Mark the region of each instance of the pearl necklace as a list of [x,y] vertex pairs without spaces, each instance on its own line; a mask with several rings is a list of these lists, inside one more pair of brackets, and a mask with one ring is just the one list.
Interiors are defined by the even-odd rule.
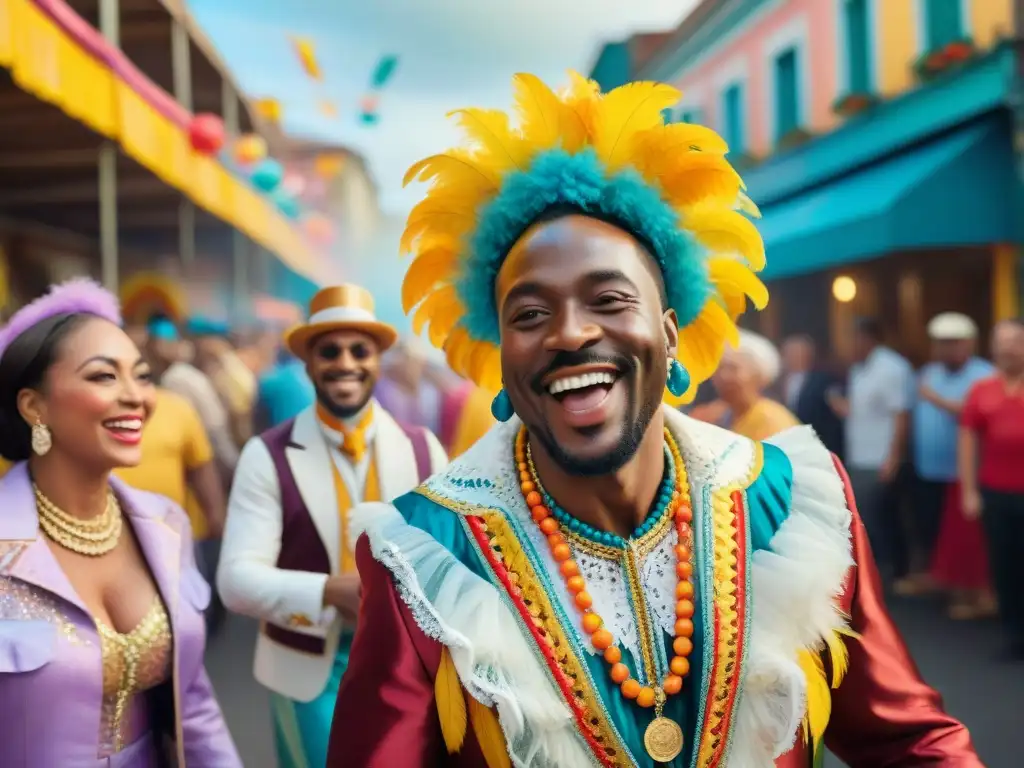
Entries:
[[[578,566],[573,558],[566,531],[587,533],[611,544],[618,544],[622,538],[611,534],[603,534],[578,521],[574,526],[568,515],[547,499],[531,460],[525,427],[517,435],[515,454],[520,480],[520,488],[533,519],[545,535],[566,586],[582,616],[581,625],[594,648],[601,652],[610,666],[609,673],[624,697],[645,708],[655,707],[655,717],[645,731],[644,740],[648,753],[658,762],[670,762],[682,751],[683,735],[679,724],[661,715],[667,697],[679,693],[690,670],[689,656],[693,649],[694,587],[692,581],[692,514],[687,477],[681,454],[670,432],[665,429],[665,440],[675,468],[675,483],[661,490],[658,500],[674,520],[678,536],[675,552],[677,560],[676,615],[673,643],[674,655],[669,664],[669,673],[659,686],[642,686],[631,674],[612,633],[604,627],[604,620],[592,610],[592,600]],[[645,530],[661,516],[649,515]]]
[[108,553],[116,547],[123,529],[123,518],[120,505],[112,490],[108,491],[107,504],[103,513],[92,519],[83,520],[67,513],[58,507],[43,494],[33,482],[40,527],[48,538],[66,549],[86,556],[97,557]]

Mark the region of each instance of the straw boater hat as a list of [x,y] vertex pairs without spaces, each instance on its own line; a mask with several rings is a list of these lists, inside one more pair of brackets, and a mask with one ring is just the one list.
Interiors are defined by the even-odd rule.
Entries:
[[935,316],[928,324],[927,329],[929,338],[938,341],[959,341],[976,339],[978,331],[977,326],[971,318],[961,313],[951,312],[945,312]]
[[303,360],[307,358],[311,342],[321,334],[337,330],[352,330],[361,332],[375,339],[383,351],[391,347],[397,339],[397,331],[391,326],[378,320],[375,314],[375,306],[372,294],[364,288],[353,284],[345,284],[321,289],[310,302],[308,321],[291,329],[286,335],[285,341],[290,351],[297,357]]

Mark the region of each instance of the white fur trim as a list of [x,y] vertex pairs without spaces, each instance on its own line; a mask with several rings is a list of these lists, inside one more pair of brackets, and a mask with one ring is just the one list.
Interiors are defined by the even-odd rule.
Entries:
[[792,464],[793,480],[790,514],[772,538],[769,550],[755,552],[751,565],[751,610],[746,668],[728,760],[728,768],[766,768],[792,747],[806,709],[806,680],[797,661],[801,649],[819,651],[825,639],[848,624],[838,606],[847,576],[854,564],[850,534],[851,513],[847,506],[843,483],[828,452],[808,426],[789,429],[768,441],[784,451]]
[[352,510],[350,529],[353,541],[366,532],[374,557],[391,571],[400,597],[410,610],[421,631],[448,648],[462,684],[473,697],[488,706],[496,706],[513,764],[516,768],[595,765],[594,758],[580,736],[568,706],[551,680],[535,648],[525,639],[516,620],[495,587],[471,571],[427,533],[407,523],[392,505],[381,503],[365,503]]

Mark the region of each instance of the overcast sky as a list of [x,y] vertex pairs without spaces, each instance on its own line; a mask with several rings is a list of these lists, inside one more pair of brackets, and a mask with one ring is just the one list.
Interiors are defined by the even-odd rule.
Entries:
[[[511,75],[519,71],[533,72],[553,85],[560,85],[569,67],[586,73],[603,42],[623,39],[633,32],[672,29],[695,4],[696,0],[524,0],[503,3],[482,0],[190,0],[189,7],[215,43],[246,93],[251,97],[272,96],[282,101],[286,131],[298,135],[336,141],[363,153],[381,192],[381,205],[387,213],[402,214],[422,195],[422,190],[401,188],[402,174],[414,161],[450,146],[458,139],[445,117],[446,111],[465,106],[509,107]],[[381,97],[379,124],[367,127],[358,122],[359,104],[377,61],[388,53],[399,56],[399,66]],[[304,74],[288,40],[292,34],[313,39],[324,78],[317,84]],[[340,110],[337,119],[322,116],[318,105],[327,99]]]

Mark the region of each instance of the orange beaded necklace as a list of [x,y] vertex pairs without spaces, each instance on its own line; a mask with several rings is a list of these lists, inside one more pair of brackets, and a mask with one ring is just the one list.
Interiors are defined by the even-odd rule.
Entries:
[[656,717],[645,732],[645,745],[652,757],[661,762],[668,762],[680,752],[682,747],[682,732],[678,725],[661,714],[667,696],[678,694],[690,669],[689,656],[693,649],[694,587],[692,581],[692,511],[685,467],[677,445],[669,432],[665,431],[666,443],[676,467],[675,483],[668,509],[674,520],[678,536],[675,552],[677,560],[676,611],[673,645],[674,655],[669,664],[669,673],[658,687],[644,686],[632,677],[612,633],[604,627],[603,618],[592,610],[592,602],[562,526],[545,503],[540,484],[529,461],[526,429],[521,429],[517,437],[515,451],[521,490],[532,517],[546,536],[553,558],[557,561],[568,590],[582,614],[581,626],[594,648],[602,652],[605,660],[610,666],[609,676],[619,685],[622,696],[645,708],[656,707]]

